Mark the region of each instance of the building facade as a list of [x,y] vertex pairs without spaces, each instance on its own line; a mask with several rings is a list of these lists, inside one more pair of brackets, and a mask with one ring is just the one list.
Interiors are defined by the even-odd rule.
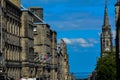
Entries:
[[51,31],[52,39],[52,60],[51,64],[52,62],[51,68],[52,76],[51,74],[52,78],[51,76],[52,79],[50,80],[58,80],[58,66],[59,68],[58,63],[58,59],[57,46],[57,35],[56,31]]
[[22,10],[21,9],[22,13],[21,21],[22,25],[20,33],[21,31],[21,36],[20,34],[21,38],[21,44],[22,50],[21,54],[22,66],[21,77],[24,78],[34,78],[35,77],[35,73],[34,58],[34,31],[33,30],[34,26],[33,21],[34,23],[34,16],[30,11],[26,10]]
[[[35,78],[41,80],[69,80],[69,66],[67,50],[65,42],[62,39],[59,47],[59,49],[57,49],[57,32],[50,29],[50,25],[44,22],[43,19],[43,9],[38,7],[32,7],[28,9],[25,9],[21,6],[20,1],[21,0],[1,0],[0,5],[0,18],[1,16],[0,23],[0,32],[1,30],[0,37],[1,37],[0,42],[1,42],[0,47],[0,71],[2,71],[3,74],[4,72],[3,76],[5,75],[7,78],[15,80],[22,79]],[[1,76],[0,78],[1,80]]]
[[[40,60],[42,60],[42,67],[41,65],[42,69],[41,68],[42,72],[41,74],[44,80],[45,78],[46,80],[50,79],[50,69],[51,59],[50,59],[52,54],[51,45],[50,29],[49,25],[45,24],[37,24],[37,36],[35,33],[34,40],[35,44],[34,45],[35,53],[36,53],[40,56],[41,56]],[[39,72],[37,73],[39,74],[41,71]]]
[[66,44],[62,38],[60,42],[58,45],[58,67],[59,65],[58,70],[58,80],[69,80],[69,66],[68,59],[67,48]]
[[44,10],[38,7],[36,9],[35,7],[32,7],[28,9],[30,10],[36,14],[37,18],[39,18],[39,22],[35,17],[34,22],[34,47],[35,55],[36,53],[39,57],[35,59],[38,59],[38,63],[39,62],[37,66],[37,77],[41,79],[50,80],[57,80],[57,60],[56,62],[57,58],[57,42],[56,37],[57,33],[54,31],[50,29],[50,25],[49,25],[43,21],[43,14],[42,16],[43,12],[42,14],[43,11],[41,10]]
[[120,0],[117,0],[117,2],[115,6],[116,7],[115,11],[116,9],[115,15],[116,13],[116,18],[115,16],[116,20],[116,55],[117,69],[117,76],[116,80],[120,80]]
[[102,32],[100,37],[101,41],[101,57],[106,56],[108,54],[110,54],[108,53],[112,51],[112,38],[111,27],[109,23],[108,14],[107,1],[105,4],[104,17],[104,22],[102,28]]
[[2,56],[3,66],[4,66],[3,70],[9,78],[12,78],[16,80],[20,78],[21,72],[21,51],[22,49],[20,41],[21,39],[20,35],[21,23],[21,11],[19,7],[18,5],[17,7],[18,3],[20,5],[20,0],[17,0],[15,3],[14,0],[1,0],[2,16],[1,22],[2,32],[2,46],[1,44],[2,48],[1,50]]

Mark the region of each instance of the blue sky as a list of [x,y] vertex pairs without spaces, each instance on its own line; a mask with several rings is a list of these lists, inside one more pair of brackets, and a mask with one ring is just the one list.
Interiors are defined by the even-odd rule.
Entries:
[[[62,38],[64,39],[67,44],[68,51],[69,57],[70,68],[70,72],[78,73],[87,72],[92,72],[94,69],[96,65],[96,61],[100,54],[100,38],[101,28],[103,23],[104,11],[104,0],[21,0],[22,5],[27,8],[33,6],[38,6],[43,8],[44,10],[44,21],[51,25],[51,29],[56,30],[58,38],[57,36],[58,41]],[[115,35],[115,13],[114,6],[116,1],[114,0],[109,0],[108,2],[109,22],[112,28],[113,35]]]

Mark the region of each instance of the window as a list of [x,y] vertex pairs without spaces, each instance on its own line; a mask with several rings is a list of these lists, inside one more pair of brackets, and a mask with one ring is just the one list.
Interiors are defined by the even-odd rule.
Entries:
[[34,26],[33,31],[37,31],[37,26]]

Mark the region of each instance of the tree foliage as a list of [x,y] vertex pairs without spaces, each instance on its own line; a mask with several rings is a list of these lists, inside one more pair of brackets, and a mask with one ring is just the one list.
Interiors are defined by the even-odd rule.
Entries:
[[96,69],[97,73],[97,80],[116,80],[116,64],[115,53],[111,52],[112,53],[108,53],[110,54],[106,56],[101,58],[98,60]]

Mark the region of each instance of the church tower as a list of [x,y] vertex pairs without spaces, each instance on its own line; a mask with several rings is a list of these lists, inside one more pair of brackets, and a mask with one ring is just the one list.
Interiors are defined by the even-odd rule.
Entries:
[[102,28],[101,39],[101,57],[103,57],[107,55],[108,53],[112,51],[112,39],[111,26],[109,24],[108,11],[107,5],[107,1],[106,0],[105,5],[104,16],[104,20]]
[[117,0],[117,2],[115,6],[116,7],[115,11],[116,9],[115,15],[116,13],[116,56],[117,70],[117,76],[116,80],[120,80],[120,0]]

